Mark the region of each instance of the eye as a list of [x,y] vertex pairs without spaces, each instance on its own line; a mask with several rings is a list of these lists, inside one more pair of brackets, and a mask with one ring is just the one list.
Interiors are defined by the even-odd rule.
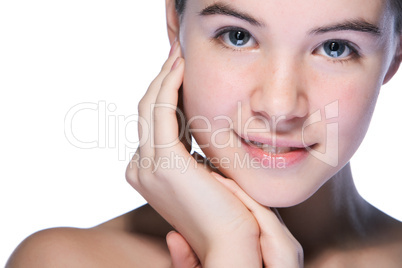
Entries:
[[226,46],[237,48],[251,48],[256,47],[257,43],[256,41],[249,32],[243,29],[237,28],[224,28],[217,32],[216,38],[220,39]]
[[252,36],[248,33],[243,31],[231,31],[222,36],[222,37],[226,42],[229,41],[232,45],[237,46],[245,46],[250,41],[251,37]]
[[329,40],[331,41],[327,41],[321,45],[316,49],[316,53],[322,55],[335,59],[346,59],[358,54],[356,49],[346,41],[340,40]]

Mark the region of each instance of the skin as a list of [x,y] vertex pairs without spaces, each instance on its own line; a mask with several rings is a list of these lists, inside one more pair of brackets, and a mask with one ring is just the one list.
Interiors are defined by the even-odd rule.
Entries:
[[[221,15],[191,16],[214,1],[189,1],[183,20],[184,28],[180,32],[186,62],[184,89],[186,115],[190,118],[202,114],[213,124],[210,135],[195,133],[194,137],[202,144],[213,144],[213,133],[219,132],[216,144],[232,143],[236,145],[220,149],[215,146],[205,148],[206,155],[229,159],[231,163],[235,163],[235,154],[245,157],[246,151],[237,145],[236,136],[245,135],[247,119],[254,118],[248,129],[260,129],[259,133],[252,133],[253,137],[269,138],[302,143],[302,126],[309,116],[335,101],[339,102],[339,115],[336,121],[339,125],[339,150],[331,150],[339,153],[338,164],[333,168],[323,161],[310,155],[301,165],[294,167],[271,169],[241,168],[230,165],[221,168],[225,175],[233,179],[251,196],[258,202],[271,207],[286,207],[301,203],[309,197],[347,163],[360,144],[367,130],[380,88],[391,60],[390,50],[396,51],[392,29],[386,29],[392,20],[381,1],[372,1],[363,11],[360,7],[364,1],[349,3],[342,1],[325,5],[319,13],[310,11],[317,1],[304,1],[302,5],[296,5],[291,1],[284,1],[279,6],[273,1],[261,6],[258,0],[245,4],[240,1],[230,1],[232,6],[245,12],[252,10],[253,17],[258,19],[267,26],[257,27],[236,18]],[[243,28],[251,32],[259,42],[257,46],[234,51],[219,40],[211,42],[211,35],[219,28],[228,24]],[[332,59],[318,51],[311,53],[320,43],[329,39],[347,39],[360,47],[361,58],[353,59],[351,55],[341,62],[334,63]],[[331,25],[358,18],[362,18],[379,26],[383,31],[381,37],[354,31],[329,32],[324,34],[309,34],[310,30],[327,25]],[[326,120],[305,129],[304,140],[306,144],[313,144],[316,151],[324,152],[326,148]],[[233,129],[222,132],[231,125],[225,120],[213,120],[223,114],[233,120]],[[205,129],[204,121],[198,120],[191,125],[196,129]],[[237,115],[237,104],[240,100],[242,105],[241,119]],[[265,121],[272,127],[270,133],[265,133]],[[342,12],[345,5],[349,6],[346,12]],[[206,110],[204,103],[211,104]],[[198,79],[203,76],[209,79]],[[307,15],[310,19],[304,20]]]
[[[401,267],[402,225],[374,208],[360,197],[354,186],[348,162],[365,135],[381,85],[390,80],[397,70],[401,61],[400,37],[392,31],[392,17],[382,1],[346,0],[330,1],[316,13],[317,1],[306,0],[296,6],[293,1],[281,1],[281,6],[272,1],[221,1],[235,9],[250,14],[264,26],[253,25],[245,20],[226,15],[196,15],[215,1],[188,0],[183,18],[179,19],[174,10],[174,1],[167,0],[168,33],[172,44],[172,51],[161,72],[151,85],[139,105],[140,116],[155,126],[154,139],[149,139],[152,130],[141,124],[138,132],[143,143],[137,152],[139,158],[163,159],[173,151],[177,156],[194,161],[188,170],[166,169],[152,170],[139,167],[132,161],[127,170],[127,180],[150,204],[94,228],[86,230],[70,229],[54,229],[36,233],[21,244],[10,258],[7,267],[89,267],[196,267],[262,267],[302,267],[302,256],[306,267],[342,267],[353,262],[353,267]],[[276,125],[275,131],[260,131],[257,135],[269,137],[274,134],[279,141],[301,142],[301,127],[310,115],[337,100],[337,117],[331,121],[338,124],[339,149],[337,154],[327,146],[326,134],[328,122],[319,122],[305,129],[305,142],[319,152],[330,151],[329,159],[338,159],[337,165],[333,166],[310,155],[298,164],[282,169],[237,168],[218,161],[214,163],[220,170],[211,170],[189,158],[188,144],[176,143],[166,148],[155,148],[152,144],[167,144],[178,139],[179,131],[174,108],[178,102],[181,83],[183,87],[184,110],[188,120],[201,114],[211,122],[211,132],[194,132],[205,127],[201,121],[192,121],[193,135],[201,145],[226,142],[237,144],[238,129],[244,130],[246,121],[252,117],[250,128],[264,130],[266,121],[272,126],[276,118],[283,117]],[[219,28],[227,25],[240,27],[252,33],[259,44],[236,52],[213,33]],[[359,46],[359,57],[349,57],[342,62],[335,62],[318,48],[321,43],[333,39],[347,40]],[[380,28],[381,36],[350,30],[311,34],[311,30],[354,19],[364,19]],[[204,150],[207,157],[219,159],[226,157],[233,163],[235,154],[242,156],[246,154],[243,146],[209,147]],[[227,120],[213,120],[217,116],[223,115],[232,120],[235,127],[231,127]],[[155,108],[153,117],[149,108],[154,103],[172,106]],[[238,101],[242,101],[241,118],[238,117]]]

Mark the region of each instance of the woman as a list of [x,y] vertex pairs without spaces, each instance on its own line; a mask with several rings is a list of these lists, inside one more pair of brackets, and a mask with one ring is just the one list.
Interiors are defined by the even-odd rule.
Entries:
[[[402,1],[329,0],[320,5],[320,1],[251,1],[167,0],[167,21],[172,50],[161,72],[151,85],[139,106],[140,117],[139,132],[142,144],[127,169],[127,180],[150,204],[89,230],[55,229],[37,233],[22,243],[10,259],[8,267],[40,266],[153,267],[294,267],[340,267],[348,265],[355,267],[399,267],[402,263],[402,225],[374,208],[360,197],[353,184],[349,161],[365,135],[381,85],[389,81],[398,69],[402,58],[401,39]],[[196,161],[189,155],[190,139],[184,127],[178,128],[178,121],[187,125],[208,160]],[[183,113],[175,108],[183,99]]]

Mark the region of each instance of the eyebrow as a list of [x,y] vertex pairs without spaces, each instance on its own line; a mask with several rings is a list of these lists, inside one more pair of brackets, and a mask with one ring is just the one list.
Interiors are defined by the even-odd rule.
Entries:
[[[317,34],[323,34],[328,32],[345,31],[353,31],[369,33],[375,36],[381,36],[381,31],[379,27],[362,19],[358,19],[354,20],[351,20],[344,22],[326,26],[316,28],[308,32],[310,35]],[[199,13],[201,16],[216,15],[221,15],[232,16],[240,19],[246,21],[251,24],[260,27],[265,26],[265,24],[252,16],[246,13],[239,11],[227,4],[215,3],[205,8]]]
[[233,8],[226,4],[216,3],[205,8],[199,13],[201,16],[216,15],[221,15],[232,16],[248,22],[249,23],[255,26],[261,27],[265,24],[261,22],[254,18],[250,15],[246,13],[237,10]]
[[314,29],[309,32],[310,35],[317,34],[323,34],[328,32],[345,31],[353,31],[369,33],[375,36],[379,36],[381,35],[381,31],[379,27],[375,25],[364,20],[363,20],[357,19],[359,20],[353,20],[340,23],[323,27],[321,27]]

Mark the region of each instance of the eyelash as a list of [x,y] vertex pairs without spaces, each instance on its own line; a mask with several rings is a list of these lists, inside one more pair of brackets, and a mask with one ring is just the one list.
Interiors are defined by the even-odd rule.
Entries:
[[[345,40],[339,39],[330,39],[326,40],[312,50],[313,54],[320,48],[329,42],[337,42],[345,46],[350,50],[351,54],[346,58],[339,59],[326,56],[327,60],[333,63],[339,63],[344,64],[348,63],[352,60],[361,58],[361,54],[360,54],[358,49],[356,48],[357,46],[350,42]],[[218,42],[223,47],[221,48],[230,49],[235,52],[242,52],[251,48],[243,48],[241,47],[237,48],[234,46],[230,46],[225,43],[222,39],[223,35],[235,31],[243,32],[249,35],[253,38],[258,46],[258,42],[254,36],[248,31],[244,29],[239,27],[230,26],[228,27],[224,27],[217,30],[214,35],[213,40]]]

